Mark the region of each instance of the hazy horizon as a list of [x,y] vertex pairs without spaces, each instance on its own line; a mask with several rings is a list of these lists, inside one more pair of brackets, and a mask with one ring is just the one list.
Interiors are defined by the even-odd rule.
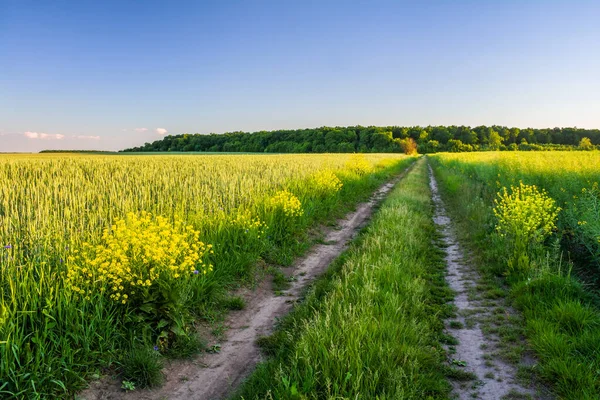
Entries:
[[45,149],[81,149],[118,150],[156,140],[168,134],[314,128],[324,126],[498,125],[523,128],[578,127],[600,129],[600,54],[597,50],[600,42],[600,3],[591,1],[461,2],[450,4],[440,1],[419,2],[379,1],[363,4],[335,1],[303,2],[297,5],[266,1],[227,5],[217,2],[147,2],[127,5],[113,0],[100,3],[24,1],[0,3],[0,152],[35,152]]

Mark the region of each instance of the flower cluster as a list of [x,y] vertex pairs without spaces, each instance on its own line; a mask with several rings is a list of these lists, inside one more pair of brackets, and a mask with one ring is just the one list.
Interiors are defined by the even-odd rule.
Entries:
[[212,271],[212,266],[202,261],[206,254],[212,253],[212,245],[207,245],[199,240],[199,232],[177,219],[172,225],[166,218],[143,212],[138,216],[133,213],[128,213],[125,219],[117,219],[110,229],[105,229],[98,245],[84,243],[82,251],[68,258],[67,280],[75,292],[89,299],[93,290],[110,293],[110,299],[123,304],[143,296],[144,290],[161,281],[175,280],[199,274],[206,274]]
[[540,190],[534,185],[526,185],[520,182],[519,186],[515,187],[511,186],[511,193],[505,188],[498,194],[498,198],[495,202],[494,213],[498,221],[496,228],[501,235],[507,235],[524,242],[529,243],[542,242],[556,227],[556,220],[561,209],[557,207],[555,202],[544,190]]
[[310,183],[314,191],[322,195],[328,196],[336,193],[342,188],[343,184],[333,171],[328,169],[324,169],[312,175],[310,179]]
[[259,239],[265,232],[267,228],[267,224],[261,221],[259,217],[252,216],[254,215],[248,210],[243,211],[239,210],[235,215],[231,217],[230,222],[231,224],[247,234],[256,233]]
[[363,154],[353,154],[350,158],[345,164],[345,168],[359,175],[366,175],[372,172],[373,168],[371,164],[365,157]]
[[281,210],[285,216],[289,217],[293,217],[302,216],[304,212],[300,200],[293,194],[286,190],[278,191],[275,195],[270,198],[268,203],[272,209],[277,210]]

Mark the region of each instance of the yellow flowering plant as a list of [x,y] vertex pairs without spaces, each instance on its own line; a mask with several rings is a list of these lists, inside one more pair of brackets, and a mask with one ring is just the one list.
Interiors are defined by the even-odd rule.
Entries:
[[[212,253],[212,245],[206,244],[199,240],[199,232],[177,219],[172,223],[163,217],[143,212],[140,214],[128,213],[124,219],[116,219],[110,228],[106,228],[97,244],[84,243],[81,251],[68,258],[67,263],[67,283],[76,296],[89,300],[93,294],[98,293],[108,296],[112,301],[127,308],[146,322],[157,321],[181,320],[182,309],[180,303],[186,285],[193,285],[193,279],[199,279],[213,270],[213,266],[204,260]],[[170,327],[170,322],[159,322],[160,328]],[[176,323],[181,328],[182,322]]]
[[242,252],[247,255],[250,252],[255,252],[263,247],[259,244],[264,241],[266,237],[266,231],[268,228],[266,222],[262,221],[260,217],[256,216],[249,210],[237,210],[232,216],[228,217],[228,228],[223,232],[227,232],[228,236],[226,240],[229,250],[233,252]]
[[345,169],[350,171],[360,176],[367,175],[373,171],[373,167],[363,154],[353,154],[345,164]]
[[530,267],[529,251],[531,247],[541,244],[556,228],[556,221],[561,208],[556,206],[556,202],[543,189],[539,189],[534,185],[527,185],[520,182],[518,186],[511,186],[510,193],[505,186],[498,194],[493,212],[497,219],[496,230],[502,237],[508,238],[514,247],[514,254],[509,260],[509,269],[521,271],[526,270]]
[[271,197],[268,202],[269,206],[273,212],[277,213],[281,213],[287,217],[298,217],[302,216],[304,212],[300,200],[292,193],[286,190],[281,190]]
[[333,171],[329,169],[325,169],[317,172],[312,175],[309,180],[309,184],[312,190],[316,194],[321,197],[329,197],[334,195],[342,189],[343,185],[341,181]]
[[264,234],[267,227],[267,224],[258,217],[253,215],[250,210],[238,210],[234,215],[230,217],[230,225],[236,228],[242,232],[247,236],[255,236],[260,239]]
[[304,210],[301,201],[294,194],[287,190],[280,190],[268,199],[266,203],[267,218],[269,218],[269,226],[268,235],[271,241],[277,245],[281,245],[293,235],[299,228],[300,219],[304,214]]

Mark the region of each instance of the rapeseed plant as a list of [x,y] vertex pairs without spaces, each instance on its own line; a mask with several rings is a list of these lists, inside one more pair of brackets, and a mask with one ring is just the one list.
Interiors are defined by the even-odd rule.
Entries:
[[314,192],[321,196],[326,197],[334,195],[342,189],[343,185],[341,181],[332,170],[328,169],[324,169],[313,174],[310,179],[310,183]]
[[350,158],[345,165],[345,169],[349,170],[355,173],[360,176],[368,174],[373,171],[373,166],[371,165],[363,154],[353,154]]
[[230,217],[230,224],[238,229],[248,235],[255,234],[259,238],[264,235],[265,231],[268,227],[266,223],[262,221],[258,216],[254,216],[250,210],[238,210],[234,215]]
[[556,206],[555,200],[548,196],[547,191],[538,189],[535,185],[526,185],[520,182],[519,186],[511,186],[510,194],[505,186],[498,194],[493,211],[497,219],[496,230],[503,236],[509,236],[516,240],[522,240],[528,243],[540,243],[556,229],[556,221],[561,208]]
[[205,275],[213,270],[212,265],[205,263],[204,257],[212,251],[212,245],[206,244],[199,240],[199,232],[177,218],[172,225],[166,218],[142,212],[139,216],[131,212],[123,219],[116,219],[111,228],[105,228],[98,244],[83,243],[82,251],[68,258],[66,279],[75,293],[89,300],[93,290],[108,293],[111,300],[123,304],[130,302],[141,303],[145,300],[144,296],[148,291],[142,289],[151,287],[160,281],[164,284],[177,279],[185,279],[200,273]]
[[511,186],[510,194],[505,186],[498,194],[493,212],[497,219],[496,230],[501,236],[506,237],[514,249],[508,260],[509,271],[526,272],[532,268],[530,256],[532,251],[541,246],[543,242],[556,228],[556,221],[561,208],[556,206],[556,202],[543,190],[538,189],[535,185],[526,185],[520,182],[518,186]]
[[286,190],[281,190],[269,199],[269,205],[274,212],[279,212],[283,213],[287,217],[298,217],[302,216],[304,212],[300,201],[295,195],[290,192]]

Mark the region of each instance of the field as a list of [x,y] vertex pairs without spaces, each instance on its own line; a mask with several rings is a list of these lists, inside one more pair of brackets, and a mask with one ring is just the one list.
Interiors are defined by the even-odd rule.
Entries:
[[[553,389],[560,398],[577,399],[594,399],[600,397],[599,369],[600,365],[600,313],[597,282],[600,275],[600,216],[598,183],[600,179],[600,152],[558,152],[553,154],[541,153],[510,153],[441,154],[431,157],[434,168],[458,221],[465,240],[477,255],[484,274],[486,289],[499,291],[510,298],[513,306],[521,312],[523,319],[520,334],[528,338],[526,346],[516,345],[510,350],[517,364],[528,351],[539,358],[536,366],[521,366],[522,371],[536,375]],[[553,200],[538,208],[524,190],[509,215],[493,211],[503,187],[515,194],[521,182],[539,192],[546,192],[545,197]],[[551,229],[542,233],[542,225],[537,226],[537,231],[527,235],[524,226],[539,216],[548,216],[554,208],[558,215]],[[497,229],[506,218],[514,223],[514,229]]]
[[[445,398],[522,399],[541,398],[595,399],[600,397],[599,371],[600,361],[600,303],[597,296],[599,223],[598,192],[600,153],[498,153],[442,154],[427,157],[439,182],[441,194],[450,211],[451,229],[468,251],[458,257],[471,265],[460,281],[473,284],[456,294],[471,306],[448,308],[453,295],[443,283],[444,267],[438,250],[449,246],[439,243],[433,222],[427,179],[422,161],[387,200],[368,230],[307,296],[307,301],[284,321],[277,332],[261,343],[271,358],[260,366],[233,399],[299,398]],[[458,259],[455,253],[447,262]]]
[[[506,398],[600,399],[600,301],[597,293],[600,274],[600,152],[539,152],[441,153],[418,158],[392,154],[286,155],[13,155],[0,158],[0,398],[71,398],[93,380],[118,381],[118,398],[160,398],[159,391],[144,392],[144,387],[159,387],[165,380],[182,386],[191,376],[168,375],[165,361],[209,357],[230,344],[221,329],[226,315],[243,311],[252,318],[253,298],[237,294],[268,289],[268,295],[296,304],[290,313],[277,319],[257,342],[264,356],[250,376],[236,377],[226,394],[236,399],[403,398],[407,399],[486,398],[489,388],[499,388]],[[373,199],[369,204],[376,212],[370,222],[316,282],[296,283],[304,277],[295,273],[299,256],[318,245],[344,250],[346,243],[328,243],[315,232],[340,229],[342,218],[394,176],[398,182],[380,205]],[[458,287],[450,265],[459,259],[466,288]],[[214,327],[210,344],[197,331]],[[168,395],[169,399],[190,398],[185,389]],[[477,346],[472,359],[460,349]],[[469,332],[475,332],[479,341],[468,342]],[[285,290],[307,290],[295,297]],[[225,386],[231,377],[220,377]]]
[[[174,358],[189,355],[200,347],[193,328],[195,321],[210,313],[226,286],[254,279],[253,268],[260,257],[274,264],[287,264],[308,245],[307,228],[336,216],[369,194],[392,173],[405,167],[410,159],[400,155],[379,155],[361,156],[341,155],[255,156],[95,156],[66,155],[4,156],[0,161],[0,242],[2,246],[0,277],[0,391],[3,397],[28,398],[66,396],[85,385],[85,380],[112,366],[127,370],[124,360],[144,357],[146,348]],[[132,367],[130,376],[140,373]]]
[[[543,188],[558,204],[563,209],[559,216],[558,229],[563,235],[573,256],[577,257],[581,264],[593,270],[589,277],[593,279],[600,277],[597,273],[600,266],[600,210],[598,200],[600,193],[600,152],[585,152],[523,153],[489,152],[470,154],[446,154],[435,158],[447,168],[461,174],[460,178],[468,176],[469,180],[481,183],[483,194],[488,202],[495,196],[495,192],[504,187],[516,186],[521,182]],[[458,179],[454,184],[459,185]]]

